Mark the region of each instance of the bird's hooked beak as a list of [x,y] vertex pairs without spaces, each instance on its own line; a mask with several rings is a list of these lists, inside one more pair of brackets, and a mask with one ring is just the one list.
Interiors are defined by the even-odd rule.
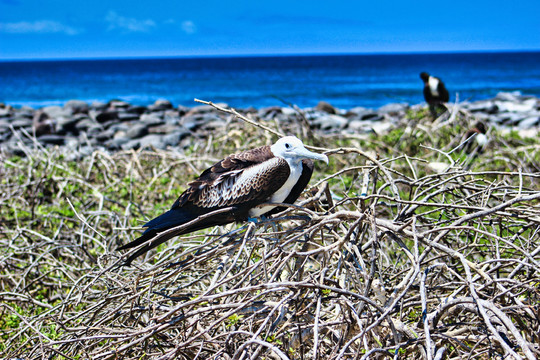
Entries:
[[299,148],[295,149],[295,152],[299,157],[304,158],[323,161],[328,165],[329,161],[328,157],[326,155],[313,152],[310,151],[304,147]]

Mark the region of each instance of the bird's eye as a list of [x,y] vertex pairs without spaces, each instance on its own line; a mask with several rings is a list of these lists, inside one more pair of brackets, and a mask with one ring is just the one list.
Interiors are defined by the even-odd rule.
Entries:
[[291,147],[292,146],[288,143],[285,143],[285,145],[286,149],[290,149]]

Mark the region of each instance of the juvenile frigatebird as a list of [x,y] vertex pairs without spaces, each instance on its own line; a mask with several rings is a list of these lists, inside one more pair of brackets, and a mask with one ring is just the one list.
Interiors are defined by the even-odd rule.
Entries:
[[441,79],[430,75],[425,72],[420,73],[420,78],[422,79],[424,84],[423,93],[425,101],[428,103],[432,116],[435,117],[438,115],[438,110],[446,111],[446,107],[444,107],[444,103],[449,102],[449,93]]
[[486,144],[488,143],[488,139],[486,134],[487,130],[485,125],[482,121],[478,121],[473,128],[467,131],[463,138],[463,142],[467,141],[464,149],[467,154],[471,153],[476,149],[477,153],[482,153]]
[[[147,228],[143,234],[133,241],[120,247],[118,251],[146,244],[127,258],[124,265],[130,265],[135,258],[176,236],[213,226],[223,225],[233,222],[240,222],[278,212],[280,208],[275,205],[256,206],[265,203],[284,203],[293,204],[307,185],[313,173],[313,159],[328,162],[327,156],[307,150],[301,140],[293,136],[280,138],[273,146],[264,146],[228,156],[207,169],[196,179],[188,184],[188,188],[177,199],[170,210],[145,224]],[[204,216],[214,212],[213,216]]]

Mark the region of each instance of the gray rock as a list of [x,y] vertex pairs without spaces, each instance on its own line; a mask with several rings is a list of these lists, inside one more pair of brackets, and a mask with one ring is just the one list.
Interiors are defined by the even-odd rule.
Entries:
[[367,113],[363,115],[362,114],[361,120],[367,121],[366,120],[372,121],[376,121],[379,122],[385,120],[385,119],[384,115],[378,113],[372,112],[374,113]]
[[164,120],[165,124],[170,125],[180,125],[181,122],[181,118],[178,116],[173,116],[165,115]]
[[[119,150],[123,148],[124,147],[122,146],[133,140],[126,137],[116,137],[114,138],[106,141],[105,144],[106,147],[111,150]],[[138,147],[138,140],[136,140],[137,144]]]
[[492,115],[487,118],[488,122],[492,122],[498,124],[503,124],[508,121],[508,118],[503,115]]
[[139,147],[143,149],[146,148],[152,148],[161,149],[161,150],[165,149],[167,145],[162,141],[162,136],[155,134],[149,134],[151,135],[147,135],[140,139],[139,146]]
[[184,115],[180,120],[180,124],[184,127],[189,130],[195,130],[202,125],[203,121],[202,121],[200,116],[188,115]]
[[0,132],[6,132],[10,130],[9,125],[10,124],[7,120],[3,119],[0,119]]
[[130,125],[126,123],[118,123],[110,126],[109,129],[113,130],[116,133],[121,131],[125,132],[124,133],[128,131],[130,127]]
[[40,136],[37,138],[40,143],[54,145],[63,145],[65,144],[65,140],[64,136],[59,135],[55,134],[47,134]]
[[168,100],[164,99],[158,99],[160,100],[156,100],[153,105],[148,106],[148,110],[153,111],[159,111],[163,110],[172,109],[173,107],[172,103]]
[[109,128],[95,135],[95,139],[100,142],[104,142],[110,139],[115,135],[115,131]]
[[139,139],[134,139],[127,142],[121,145],[122,149],[125,150],[144,148],[148,148],[165,149],[166,145],[162,140],[162,136],[155,134],[150,134],[152,135],[147,135]]
[[105,129],[99,124],[94,124],[88,128],[86,131],[87,135],[88,136],[92,138],[97,136]]
[[[202,123],[208,127],[210,126],[214,126],[218,127],[225,126],[226,122],[226,119],[216,113],[212,113],[214,114],[207,114],[203,115],[202,120],[201,118]],[[214,127],[209,127],[212,128]]]
[[209,121],[204,123],[203,127],[205,131],[209,131],[213,130],[220,129],[224,128],[226,125],[226,121],[221,119],[214,119],[216,120]]
[[21,141],[17,140],[15,141],[14,142],[12,138],[10,141],[3,143],[0,144],[0,149],[2,149],[8,153],[18,156],[19,156],[23,157],[27,155],[23,149]]
[[117,116],[120,121],[131,121],[138,120],[139,118],[139,114],[135,113],[123,112],[119,112]]
[[66,109],[59,106],[46,106],[48,107],[43,107],[40,111],[46,114],[51,118],[55,118],[63,116],[68,117],[72,115],[71,109]]
[[520,122],[525,118],[525,115],[520,113],[514,113],[507,112],[497,115],[499,116],[498,121],[494,121],[501,124],[512,125],[518,124]]
[[69,109],[73,114],[82,113],[88,113],[89,107],[89,106],[85,101],[77,100],[70,100],[64,104],[64,109]]
[[186,114],[190,109],[191,108],[181,105],[180,105],[176,108],[179,113],[179,116],[182,116]]
[[371,127],[373,131],[377,134],[385,134],[391,131],[394,126],[390,121],[373,121]]
[[378,120],[383,119],[383,116],[374,110],[361,107],[355,107],[357,108],[350,109],[345,115],[348,119],[369,120]]
[[174,109],[164,110],[163,115],[165,117],[180,117],[180,112],[176,109]]
[[118,112],[116,111],[106,111],[98,113],[95,117],[95,120],[101,123],[102,123],[113,120],[117,120],[118,118]]
[[335,108],[330,104],[329,103],[324,101],[320,101],[315,108],[317,110],[325,112],[329,114],[337,114],[337,112]]
[[96,101],[94,101],[90,106],[91,109],[97,111],[102,111],[106,109],[107,108],[107,104],[102,102]]
[[372,132],[371,122],[367,121],[355,120],[353,120],[348,123],[347,128],[348,132],[353,133],[368,133]]
[[482,112],[486,113],[493,114],[497,113],[499,110],[498,106],[492,101],[490,100],[486,100],[488,101],[477,101],[473,103],[468,104],[464,104],[464,108],[471,112],[475,113],[476,112]]
[[74,136],[70,136],[66,135],[65,137],[64,135],[65,142],[65,146],[70,150],[78,148],[80,145],[79,138]]
[[191,134],[191,132],[184,130],[179,130],[163,136],[162,139],[163,143],[169,146],[175,146],[179,145],[180,141],[185,138]]
[[495,101],[495,103],[501,111],[518,112],[528,112],[536,110],[536,99],[529,99],[524,101],[519,102],[501,101]]
[[12,109],[10,108],[0,108],[0,117],[7,117],[11,115],[12,111]]
[[89,156],[96,150],[93,146],[86,145],[74,150],[65,155],[65,159],[68,161],[77,161]]
[[25,118],[18,118],[16,119],[15,119],[10,123],[13,128],[16,129],[31,127],[33,123],[32,120]]
[[99,123],[94,121],[89,118],[87,118],[79,121],[75,124],[75,128],[79,131],[85,131]]
[[519,91],[515,91],[513,92],[500,92],[496,95],[495,99],[504,101],[517,102],[518,102],[520,97],[521,97],[521,92]]
[[150,127],[149,128],[149,133],[152,134],[167,134],[172,133],[180,129],[180,127],[176,125],[168,124],[164,124],[156,126]]
[[44,122],[48,119],[50,118],[49,115],[41,110],[39,110],[34,113],[32,120],[34,124]]
[[132,139],[139,138],[140,138],[148,134],[148,127],[146,124],[142,123],[136,123],[127,130],[126,135],[127,137]]
[[124,150],[138,149],[140,146],[140,140],[138,139],[132,139],[128,141],[122,144],[121,143],[121,148]]
[[147,110],[147,108],[143,106],[130,106],[129,108],[125,109],[125,112],[133,114],[137,114],[140,115],[146,112]]
[[113,109],[126,109],[130,107],[130,104],[127,102],[120,100],[111,100],[110,102],[109,100],[108,106]]
[[372,110],[362,107],[356,107],[348,110],[344,115],[346,118],[351,119],[360,119],[361,115],[362,114]]
[[190,109],[186,114],[186,116],[194,115],[198,115],[205,114],[217,111],[215,108],[209,105],[198,105],[200,106],[195,106]]
[[76,130],[76,124],[80,121],[86,119],[90,120],[87,116],[82,114],[79,114],[72,117],[63,117],[63,116],[56,119],[57,132],[63,133],[67,132],[71,132],[75,130]]
[[258,114],[259,117],[265,119],[272,118],[278,115],[278,114],[282,114],[282,108],[278,106],[271,106],[273,107],[268,107],[259,109]]
[[124,130],[119,130],[114,134],[113,138],[117,139],[118,138],[125,138],[130,139],[128,138],[127,138],[126,134],[128,129]]
[[519,129],[527,129],[532,127],[537,126],[540,124],[540,117],[538,116],[531,116],[533,117],[528,117],[520,121],[518,125],[517,125]]
[[255,107],[251,106],[250,107],[242,109],[239,109],[238,112],[244,115],[251,114],[256,114],[258,111]]
[[344,128],[347,124],[348,120],[341,116],[328,114],[330,115],[326,115],[320,116],[316,118],[312,121],[312,125],[316,126],[323,130],[338,129]]
[[[100,124],[105,128],[109,128],[120,124],[122,123],[118,120],[111,120]],[[126,122],[126,123],[129,127],[130,122]]]
[[11,133],[7,132],[2,133],[0,130],[0,147],[1,145],[1,144],[7,141],[11,138]]
[[379,112],[382,113],[396,114],[401,112],[405,112],[409,107],[409,104],[405,103],[391,103],[383,106],[378,109]]
[[159,114],[155,113],[151,113],[149,114],[145,114],[141,115],[140,120],[140,122],[145,124],[148,126],[155,126],[163,124],[165,122],[164,120]]
[[23,106],[21,106],[20,110],[19,108],[19,112],[32,113],[36,110],[35,109],[29,106],[25,105]]

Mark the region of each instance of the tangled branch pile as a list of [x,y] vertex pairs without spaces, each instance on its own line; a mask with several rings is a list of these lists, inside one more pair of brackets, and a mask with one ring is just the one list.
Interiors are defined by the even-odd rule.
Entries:
[[[181,193],[183,185],[216,160],[233,151],[270,143],[270,133],[232,121],[226,135],[198,140],[191,153],[130,151],[111,155],[97,152],[80,163],[62,161],[61,149],[30,151],[26,158],[3,157],[1,189],[0,277],[0,357],[122,359],[314,359],[423,358],[430,359],[507,357],[532,360],[540,355],[540,143],[494,133],[489,148],[468,156],[457,146],[464,140],[457,134],[469,126],[470,118],[456,113],[444,122],[407,124],[384,136],[314,135],[332,158],[328,169],[319,167],[301,203],[270,220],[202,231],[170,241],[128,268],[119,266],[122,255],[114,249],[135,237],[142,220],[161,213]],[[306,131],[301,122],[283,131],[300,134]]]

